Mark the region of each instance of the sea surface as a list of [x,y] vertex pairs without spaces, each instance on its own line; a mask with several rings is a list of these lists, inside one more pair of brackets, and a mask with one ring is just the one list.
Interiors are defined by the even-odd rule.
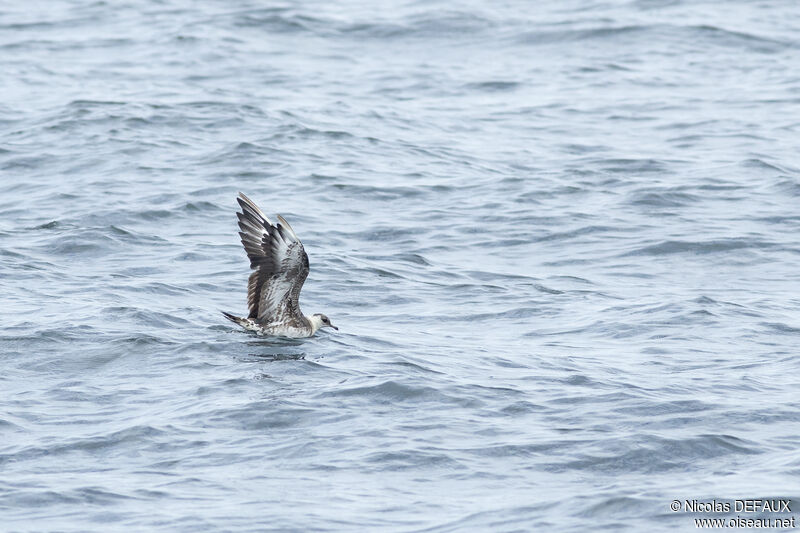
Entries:
[[[669,502],[793,498],[800,527],[800,74],[800,8],[792,1],[611,0],[391,1],[30,0],[0,3],[0,530],[26,532],[368,531],[382,532],[695,530],[694,519],[710,513],[672,512]],[[310,256],[311,272],[300,299],[304,313],[324,312],[341,329],[294,342],[254,337],[226,321],[219,310],[245,314],[248,264],[237,233],[238,191],[291,222]],[[732,512],[723,518],[794,517]]]

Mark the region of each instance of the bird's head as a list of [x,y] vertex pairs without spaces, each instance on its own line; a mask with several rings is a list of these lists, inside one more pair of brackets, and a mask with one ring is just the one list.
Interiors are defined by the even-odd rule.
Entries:
[[319,329],[323,327],[329,327],[334,329],[338,331],[338,327],[334,326],[326,315],[320,313],[316,313],[310,317],[310,319],[315,330]]

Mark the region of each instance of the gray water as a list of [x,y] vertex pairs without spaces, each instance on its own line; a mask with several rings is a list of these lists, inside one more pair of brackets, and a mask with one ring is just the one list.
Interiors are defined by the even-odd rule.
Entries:
[[[694,514],[669,511],[670,500],[800,497],[800,268],[800,158],[800,8],[788,1],[579,0],[539,2],[235,2],[31,0],[0,5],[0,529],[12,531],[595,531],[694,530]],[[235,328],[218,311],[246,312],[247,261],[236,231],[237,191],[292,222],[310,257],[311,272],[300,300],[305,313],[325,312],[339,328],[299,342],[257,338]]]

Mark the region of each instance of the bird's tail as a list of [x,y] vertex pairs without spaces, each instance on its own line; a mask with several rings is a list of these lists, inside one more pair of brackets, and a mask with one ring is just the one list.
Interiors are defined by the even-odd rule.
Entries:
[[225,311],[221,311],[222,314],[229,320],[245,328],[247,323],[246,319],[242,318],[226,312]]

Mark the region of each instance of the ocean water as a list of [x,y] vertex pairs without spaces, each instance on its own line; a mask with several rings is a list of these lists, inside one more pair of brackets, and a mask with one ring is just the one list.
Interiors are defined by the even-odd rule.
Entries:
[[[30,0],[0,6],[0,531],[602,531],[694,530],[697,513],[670,511],[670,502],[800,497],[800,68],[800,11],[794,2],[663,0],[296,2],[153,0]],[[248,265],[236,231],[237,192],[290,220],[310,255],[311,271],[300,300],[305,313],[325,312],[340,329],[297,341],[265,340],[236,329],[218,311],[245,312]],[[732,512],[724,518],[794,517]]]

